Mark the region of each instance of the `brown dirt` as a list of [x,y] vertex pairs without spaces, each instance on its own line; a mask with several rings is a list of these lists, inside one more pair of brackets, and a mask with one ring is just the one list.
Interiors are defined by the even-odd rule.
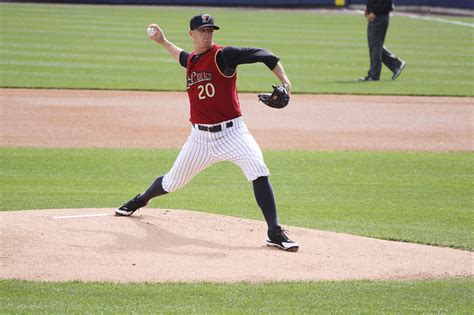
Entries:
[[[112,217],[113,209],[57,209],[51,210],[0,212],[1,242],[0,279],[18,278],[32,280],[62,281],[67,280],[133,282],[140,281],[212,281],[223,282],[250,281],[381,279],[423,279],[473,276],[473,252],[406,243],[385,241],[344,234],[293,227],[288,228],[302,247],[298,253],[288,253],[264,246],[265,226],[264,221],[255,221],[182,210],[145,209],[132,218]],[[241,99],[245,120],[263,149],[410,151],[473,151],[473,98],[446,98],[310,95],[295,95],[289,107],[283,110],[273,110],[258,103],[254,94],[242,94]],[[1,89],[0,96],[2,123],[0,146],[25,147],[99,147],[180,148],[189,134],[187,98],[184,93]],[[87,217],[60,217],[94,215]]]
[[[62,281],[77,279],[87,281],[140,282],[197,281],[228,282],[293,281],[364,279],[378,280],[393,279],[424,279],[472,276],[473,253],[454,249],[380,240],[338,233],[291,227],[292,236],[302,244],[301,250],[296,253],[285,252],[265,246],[265,222],[180,210],[144,209],[130,218],[112,216],[112,209],[66,209],[1,212],[2,252],[0,278],[17,278],[33,280]],[[73,217],[71,216],[97,215],[92,217]]]
[[[241,94],[241,101],[245,121],[263,149],[336,150],[435,151],[439,152],[454,151],[473,151],[474,98],[371,96],[321,95],[294,95],[289,106],[282,110],[274,110],[257,102],[255,94]],[[189,133],[187,96],[183,93],[64,90],[37,90],[3,89],[0,96],[2,123],[0,146],[56,147],[123,147],[146,148],[181,148]]]

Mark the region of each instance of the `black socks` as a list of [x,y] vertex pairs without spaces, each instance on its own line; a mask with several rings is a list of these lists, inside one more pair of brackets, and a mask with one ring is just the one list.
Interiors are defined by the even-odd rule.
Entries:
[[260,177],[253,181],[253,187],[256,200],[263,213],[265,219],[267,223],[269,229],[273,229],[279,226],[275,201],[271,185],[267,176],[263,177]]
[[[261,209],[269,229],[274,229],[279,226],[278,222],[277,211],[273,191],[271,185],[267,176],[263,177],[260,177],[253,181],[253,186],[255,197],[257,203]],[[163,176],[161,176],[156,179],[146,191],[138,197],[142,201],[145,203],[148,203],[150,199],[169,193],[164,190],[162,184]]]
[[138,197],[138,198],[146,203],[151,199],[158,196],[163,195],[168,193],[168,192],[164,190],[162,184],[163,176],[161,176],[156,179],[146,191]]

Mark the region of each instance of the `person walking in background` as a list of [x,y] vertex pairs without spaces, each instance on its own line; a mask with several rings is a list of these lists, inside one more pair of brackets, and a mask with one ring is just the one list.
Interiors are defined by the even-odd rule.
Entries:
[[397,79],[407,64],[404,61],[398,58],[387,49],[384,45],[385,39],[389,24],[389,16],[394,7],[393,4],[393,0],[367,0],[365,13],[368,23],[367,33],[370,61],[370,68],[367,76],[359,78],[359,81],[379,81],[382,68],[382,63],[386,65],[393,73],[392,80]]

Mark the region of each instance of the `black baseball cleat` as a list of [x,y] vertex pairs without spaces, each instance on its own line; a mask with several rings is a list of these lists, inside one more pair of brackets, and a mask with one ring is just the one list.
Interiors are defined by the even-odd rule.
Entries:
[[299,247],[298,243],[294,242],[293,240],[289,239],[284,230],[279,226],[273,229],[269,229],[267,234],[268,234],[267,246],[270,246],[277,247],[282,250],[288,251],[295,252],[299,249]]
[[136,211],[140,208],[144,207],[148,205],[148,203],[145,203],[139,199],[140,194],[139,194],[133,198],[117,209],[115,211],[115,215],[118,216],[130,216]]
[[406,66],[406,64],[403,60],[399,68],[396,69],[393,73],[392,80],[394,80],[398,78],[402,71]]

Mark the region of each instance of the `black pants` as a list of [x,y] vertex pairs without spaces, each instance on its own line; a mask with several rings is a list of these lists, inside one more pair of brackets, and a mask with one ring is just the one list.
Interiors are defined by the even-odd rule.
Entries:
[[374,79],[379,81],[383,62],[392,72],[393,72],[401,66],[402,62],[385,47],[384,43],[389,24],[389,15],[378,15],[373,22],[369,22],[367,31],[370,60],[370,68],[368,75]]

